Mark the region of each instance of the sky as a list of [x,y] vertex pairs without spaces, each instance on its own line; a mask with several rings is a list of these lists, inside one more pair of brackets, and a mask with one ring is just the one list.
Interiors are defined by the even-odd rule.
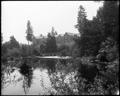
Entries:
[[46,37],[47,33],[51,31],[52,27],[56,30],[58,34],[63,34],[66,32],[75,33],[79,33],[75,26],[77,23],[78,10],[80,5],[82,5],[85,9],[87,15],[87,19],[92,20],[93,16],[96,16],[97,10],[100,9],[98,8],[104,4],[102,2],[86,1],[2,1],[1,5],[2,9],[2,14],[1,19],[3,42],[9,41],[10,37],[10,36],[14,35],[14,36],[19,43],[23,43],[26,44],[27,42],[26,37],[27,21],[30,20],[33,30],[33,34],[37,37],[39,37],[41,33],[42,34]]

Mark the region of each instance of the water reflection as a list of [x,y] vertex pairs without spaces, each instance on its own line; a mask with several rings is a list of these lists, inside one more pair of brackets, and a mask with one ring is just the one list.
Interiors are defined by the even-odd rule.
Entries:
[[16,69],[15,71],[9,74],[7,73],[9,72],[4,72],[4,75],[2,76],[4,76],[2,84],[3,86],[2,91],[2,95],[23,95],[22,92],[23,94],[23,90],[21,88],[22,84],[22,80],[23,78],[19,71],[19,70]]
[[20,73],[24,76],[23,83],[23,87],[25,94],[27,94],[32,83],[32,79],[33,71],[31,66],[26,64],[28,63],[25,61],[24,62],[21,66],[20,69]]
[[9,74],[6,72],[4,72],[4,78],[3,82],[4,80],[2,91],[2,95],[27,95],[25,94],[29,95],[27,94],[32,95],[41,95],[46,94],[44,95],[49,95],[52,88],[51,89],[51,84],[48,73],[47,69],[37,68],[33,70],[33,68],[31,68],[27,74],[22,74],[25,72],[21,73],[22,72],[21,69],[17,69],[17,67],[14,71]]
[[49,78],[47,69],[40,69],[38,68],[34,70],[33,81],[33,85],[32,83],[31,87],[29,91],[29,94],[34,95],[34,94],[37,95],[44,95],[42,94],[49,95],[50,93],[51,87],[51,83]]
[[49,72],[49,74],[50,74],[54,72],[55,72],[55,64],[58,62],[56,60],[52,60],[48,59],[48,61],[47,59],[45,63],[47,68]]
[[58,60],[59,59],[48,59],[44,61],[47,69],[48,69],[50,75],[55,72],[58,67],[58,66],[62,66],[67,67],[67,65],[70,61],[71,60],[66,60],[62,59]]
[[[54,59],[50,60],[51,59],[45,60],[44,59],[37,62],[36,60],[37,63],[32,63],[27,60],[28,61],[24,60],[20,62],[22,62],[22,65],[18,68],[14,67],[10,67],[6,68],[7,69],[3,72],[2,79],[2,84],[3,86],[2,91],[2,95],[51,95],[51,93],[53,94],[57,92],[56,89],[53,88],[51,82],[50,78],[50,74],[56,72],[56,66],[61,64],[61,59],[59,63],[58,60],[52,60]],[[66,64],[66,62],[62,63],[65,64]],[[38,67],[39,65],[39,69]]]

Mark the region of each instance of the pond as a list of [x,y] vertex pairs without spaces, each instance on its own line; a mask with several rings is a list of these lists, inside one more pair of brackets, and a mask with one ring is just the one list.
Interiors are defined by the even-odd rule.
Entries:
[[[1,94],[4,95],[45,95],[58,94],[56,93],[62,94],[58,92],[57,91],[53,85],[56,84],[58,85],[61,81],[61,77],[60,76],[64,75],[65,77],[65,79],[64,79],[66,83],[70,83],[69,82],[68,78],[73,77],[73,73],[72,75],[70,74],[66,74],[62,71],[63,74],[61,74],[61,72],[57,71],[59,72],[54,72],[50,74],[50,72],[47,68],[39,67],[32,67],[28,65],[24,64],[24,65],[21,66],[23,67],[13,67],[7,66],[4,70],[3,72],[2,70],[2,85]],[[53,63],[55,62],[50,62],[49,60],[49,63]],[[56,80],[57,77],[58,79],[57,81],[53,81]]]
[[[22,67],[15,67],[11,66],[3,67],[2,70],[2,83],[1,94],[4,95],[79,95],[79,91],[78,88],[81,87],[83,91],[82,85],[83,86],[84,85],[82,81],[82,79],[80,79],[81,81],[80,86],[77,85],[79,85],[77,81],[75,81],[79,79],[75,78],[76,77],[78,73],[77,70],[75,70],[71,71],[71,67],[70,66],[72,63],[69,61],[60,60],[60,62],[59,62],[56,60],[51,60],[49,59],[44,61],[44,59],[39,62],[29,63],[20,63],[23,65],[19,65]],[[116,94],[119,94],[119,92],[118,90]],[[80,94],[82,94],[81,92]],[[83,92],[84,94],[84,91]]]
[[[54,92],[56,92],[56,91],[52,86],[50,78],[50,73],[52,72],[54,73],[56,68],[55,67],[57,64],[59,65],[61,61],[61,63],[65,64],[68,62],[64,62],[68,60],[62,60],[65,59],[69,59],[71,58],[67,56],[67,57],[50,56],[46,56],[48,57],[38,57],[43,59],[39,61],[41,62],[35,62],[39,60],[34,58],[33,62],[34,62],[33,64],[28,61],[30,61],[32,60],[28,58],[24,64],[22,63],[20,63],[24,66],[20,67],[18,63],[14,64],[12,64],[13,62],[12,63],[7,65],[7,67],[4,67],[2,71],[2,87],[1,92],[2,90],[2,95],[45,95],[49,95]],[[59,62],[60,60],[59,64],[56,62],[58,62],[58,59],[60,59]],[[29,67],[26,67],[26,63],[27,65]],[[18,67],[15,67],[16,66]]]
[[33,69],[32,67],[32,73],[28,75],[30,76],[25,76],[20,73],[20,69],[18,68],[14,68],[14,71],[10,73],[8,72],[4,72],[3,76],[4,78],[3,77],[2,88],[2,95],[42,95],[46,94],[44,95],[49,95],[51,90],[52,90],[50,79],[48,74],[48,70],[46,69],[39,68]]

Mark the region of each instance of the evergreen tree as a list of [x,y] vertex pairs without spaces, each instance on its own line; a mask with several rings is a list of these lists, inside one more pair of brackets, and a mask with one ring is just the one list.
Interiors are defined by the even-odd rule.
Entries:
[[97,53],[99,49],[99,48],[102,38],[101,39],[102,35],[100,23],[98,18],[94,17],[93,20],[90,20],[86,19],[86,16],[84,8],[80,6],[80,11],[78,13],[78,25],[77,23],[76,27],[78,30],[80,34],[80,37],[75,40],[79,48],[80,52],[80,54],[79,52],[80,56],[82,56],[87,55],[87,56],[91,55],[95,56]]
[[32,41],[33,37],[33,32],[30,21],[28,20],[26,33],[27,33],[26,39],[28,40],[28,44],[29,46],[29,41]]
[[[28,45],[29,45],[29,40],[31,42],[33,41],[33,37],[35,37],[33,36],[33,30],[32,30],[32,27],[30,21],[28,20],[28,23],[27,23],[27,30],[26,30],[26,33],[27,33],[26,39],[28,40]],[[28,52],[32,53],[30,52],[30,48],[29,49]],[[31,47],[29,46],[29,47]]]
[[102,13],[102,17],[100,18],[102,18],[104,22],[103,23],[105,36],[107,37],[111,37],[118,42],[119,40],[119,3],[118,5],[119,1],[115,0],[117,1],[104,1],[104,3]]
[[55,37],[56,33],[53,27],[52,26],[52,30],[50,34],[49,32],[48,35],[46,45],[46,52],[49,53],[53,53],[57,52],[56,38]]
[[74,26],[78,29],[78,30],[80,33],[80,35],[82,35],[84,31],[87,20],[86,18],[86,14],[85,10],[82,5],[80,5],[77,19],[77,25]]

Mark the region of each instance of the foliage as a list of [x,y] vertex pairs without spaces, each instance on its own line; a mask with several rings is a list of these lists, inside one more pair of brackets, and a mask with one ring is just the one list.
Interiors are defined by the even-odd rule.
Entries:
[[80,52],[80,54],[79,52],[80,56],[87,56],[91,55],[95,56],[97,53],[97,52],[99,49],[100,44],[103,38],[102,37],[102,33],[100,27],[100,23],[98,19],[99,18],[95,18],[92,20],[87,20],[85,15],[85,11],[83,7],[80,6],[80,11],[78,13],[78,25],[77,23],[76,27],[78,30],[81,36],[80,37],[75,39],[76,42],[79,48]]
[[21,56],[24,57],[28,56],[28,50],[27,52],[28,48],[28,45],[24,44],[22,44],[20,49],[21,51]]
[[58,47],[62,46],[63,45],[69,46],[69,47],[74,45],[74,40],[73,40],[76,36],[77,34],[74,35],[74,34],[66,32],[66,33],[62,35],[62,34],[57,35],[56,38],[56,42]]
[[61,56],[68,56],[69,52],[69,47],[66,45],[62,45],[58,47],[58,52],[59,52]]
[[27,28],[26,32],[27,34],[26,38],[28,41],[32,41],[33,37],[33,32],[30,21],[28,20],[27,24]]
[[20,52],[20,47],[19,42],[13,37],[15,36],[11,36],[10,39],[10,41],[3,43],[2,48],[2,62],[7,62],[7,57],[20,57],[21,53]]
[[119,32],[119,22],[118,24],[119,19],[118,15],[119,13],[118,9],[119,7],[117,3],[119,2],[117,1],[104,1],[103,7],[100,8],[97,13],[97,16],[92,19],[94,20],[90,20],[86,19],[85,11],[83,7],[80,6],[80,9],[78,13],[78,21],[76,27],[78,30],[81,36],[76,41],[76,42],[79,47],[80,53],[78,53],[82,56],[87,56],[91,55],[95,56],[99,53],[97,53],[100,48],[101,41],[102,42],[108,37],[112,37],[115,41],[116,39],[116,41],[119,46],[118,42],[119,34],[118,36]]
[[35,45],[31,45],[31,53],[32,55],[36,55],[36,56],[40,55],[40,46],[38,45],[39,46]]
[[48,33],[48,37],[46,43],[46,52],[49,53],[53,53],[57,52],[57,48],[55,36],[56,31],[54,31],[53,27],[51,33]]
[[[29,45],[29,41],[32,42],[34,37],[33,34],[33,32],[30,21],[28,20],[27,24],[27,28],[26,33],[27,34],[26,38],[28,41],[28,45]],[[29,55],[32,55],[30,46],[29,46],[28,51]]]
[[53,89],[54,87],[57,92],[56,93],[52,93],[52,94],[57,95],[78,95],[77,88],[77,84],[74,79],[74,74],[65,74],[62,72],[57,72],[53,74],[50,76],[50,80],[51,78]]
[[13,35],[12,37],[11,35],[10,40],[10,46],[11,50],[13,48],[19,48],[19,44],[17,40],[16,42],[16,40]]
[[103,10],[102,11],[102,15],[101,19],[103,19],[104,23],[103,22],[105,36],[107,37],[111,37],[118,42],[119,40],[119,34],[118,36],[119,32],[119,7],[118,2],[120,1],[115,0],[117,1],[104,1]]
[[[102,42],[100,50],[99,49],[99,54],[96,56],[96,59],[100,60],[99,61],[98,64],[96,65],[101,66],[102,63],[99,63],[100,62],[106,63],[107,64],[103,66],[105,67],[106,65],[106,69],[105,71],[103,68],[102,72],[99,68],[99,74],[95,75],[98,76],[94,78],[94,82],[89,85],[89,90],[88,88],[86,93],[93,95],[101,94],[102,95],[107,94],[105,95],[109,94],[113,94],[111,95],[115,94],[116,90],[119,89],[119,76],[118,78],[119,74],[119,56],[117,44],[115,42],[112,38],[108,38],[103,42]],[[93,73],[92,69],[89,73],[89,67],[91,64],[91,62],[89,62],[91,58],[85,57],[84,57],[80,60],[79,64],[87,64],[86,68],[88,68],[87,70],[87,74],[86,76],[91,76],[90,73],[93,74]],[[108,62],[107,62],[100,59],[101,57],[98,58],[98,56],[99,55],[102,55],[103,51],[106,52],[106,56],[105,54],[104,58],[107,58]],[[83,74],[84,73],[81,73],[82,70],[78,70],[79,74]],[[86,79],[85,74],[82,76],[83,75],[78,75],[81,76]],[[85,85],[86,86],[88,86],[87,82]],[[83,69],[84,72],[85,70],[86,69],[81,68],[82,69]],[[80,79],[81,77],[79,77],[79,81]],[[99,81],[101,82],[98,82]]]
[[118,47],[115,41],[116,40],[111,39],[113,38],[108,37],[105,41],[101,43],[101,49],[99,50],[99,54],[103,53],[101,52],[106,52],[107,55],[106,56],[107,60],[111,62],[115,60],[115,59],[119,57],[119,53],[117,52],[119,52]]
[[94,83],[90,85],[90,88],[88,90],[89,95],[105,95],[105,91],[102,85],[103,82],[100,78],[96,77]]
[[45,48],[46,50],[46,48],[45,44],[41,44],[40,47],[40,52],[41,54],[46,52]]
[[7,56],[12,57],[19,57],[20,55],[20,50],[17,48],[11,48],[13,49],[8,49],[7,52],[8,53]]
[[117,85],[115,84],[118,83],[119,68],[118,70],[119,66],[119,52],[116,42],[111,38],[107,38],[104,43],[103,41],[101,45],[102,45],[102,46],[100,50],[100,52],[103,51],[107,52],[106,53],[106,57],[109,62],[108,63],[106,67],[107,67],[107,69],[105,73],[104,73],[108,80],[108,81],[111,80],[113,86]]
[[[100,47],[99,51],[98,49],[98,54],[96,56],[96,60],[99,62],[91,63],[90,60],[94,57],[92,56],[93,57],[89,56],[91,57],[85,56],[87,57],[83,56],[82,58],[78,58],[74,59],[74,64],[77,64],[78,68],[78,75],[76,77],[78,81],[78,83],[80,86],[79,90],[79,94],[84,95],[110,95],[110,94],[114,95],[116,94],[116,90],[120,89],[119,88],[119,54],[118,45],[115,40],[111,37],[109,37],[104,40],[106,41],[101,42]],[[92,68],[93,64],[95,67],[96,65],[100,67],[98,68],[97,66],[98,70],[98,74],[95,75],[95,77],[92,77],[93,74],[95,70],[94,69],[90,70],[89,71],[90,65]],[[89,78],[88,79],[86,78],[90,76],[95,80],[93,82],[89,83],[86,82]],[[106,65],[106,70],[101,70],[99,69],[102,65],[100,64],[104,64],[105,62],[104,68]],[[103,60],[100,58],[104,55],[104,60]],[[106,52],[106,54],[103,54],[103,52]],[[82,75],[83,73],[87,73],[86,74]],[[107,63],[106,61],[107,58]],[[100,63],[101,61],[102,63]],[[83,68],[84,66],[84,70]],[[84,76],[88,76],[86,77]]]
[[82,5],[80,5],[78,15],[77,21],[78,19],[77,23],[78,23],[75,27],[77,28],[81,35],[84,33],[85,27],[87,22],[85,9],[84,9]]
[[[45,36],[40,35],[40,37],[36,38],[38,37],[34,37],[31,45],[32,55],[40,55],[48,53],[48,54],[51,53],[50,50],[54,51],[56,50],[56,52],[52,52],[55,53],[57,52],[59,56],[60,55],[72,55],[72,50],[74,50],[74,46],[76,46],[74,42],[73,38],[77,37],[73,35],[75,34],[71,34],[66,32],[63,36],[61,35],[57,35],[57,33],[52,26],[52,30],[49,34],[48,32],[49,39],[48,37],[43,37]],[[53,48],[54,46],[55,50],[53,50],[52,46]],[[55,47],[57,46],[57,51],[56,48]],[[56,41],[56,45],[55,43]],[[49,50],[48,48],[49,46]]]

